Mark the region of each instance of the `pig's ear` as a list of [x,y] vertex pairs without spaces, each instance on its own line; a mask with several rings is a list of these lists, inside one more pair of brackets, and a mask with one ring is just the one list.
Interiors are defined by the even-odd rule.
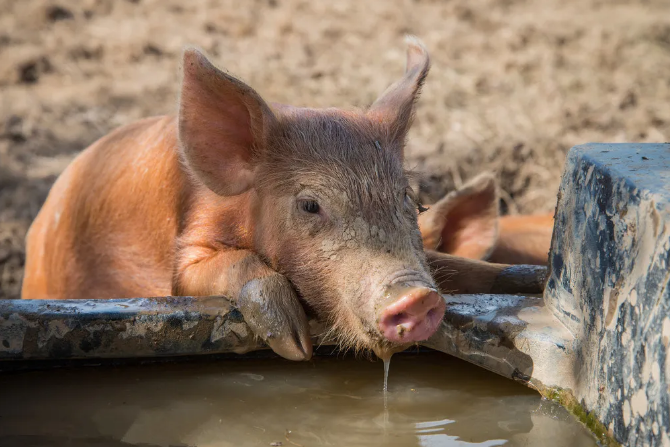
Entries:
[[390,138],[394,141],[400,140],[399,151],[404,147],[404,141],[413,119],[415,102],[419,96],[420,90],[430,68],[430,60],[427,50],[419,39],[413,36],[407,36],[406,41],[408,45],[407,56],[407,64],[404,77],[388,88],[370,107],[367,114],[374,121],[380,122],[387,128]]
[[196,49],[187,48],[183,56],[183,76],[179,108],[179,135],[181,150],[186,162],[200,180],[215,193],[222,195],[237,195],[252,187],[254,180],[254,169],[253,162],[257,151],[264,146],[270,128],[275,120],[273,113],[260,96],[251,88],[242,82],[214,67],[204,55]]
[[499,198],[496,177],[490,173],[483,173],[470,181],[458,190],[450,193],[418,217],[425,248],[471,259],[484,259],[488,257],[494,248],[498,237],[499,213],[498,202]]

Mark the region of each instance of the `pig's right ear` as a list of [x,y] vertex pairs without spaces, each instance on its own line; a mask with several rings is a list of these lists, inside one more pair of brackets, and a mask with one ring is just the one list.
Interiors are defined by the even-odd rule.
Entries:
[[408,45],[406,69],[403,78],[388,88],[370,107],[367,114],[372,120],[384,124],[391,140],[399,142],[399,155],[403,157],[404,142],[414,117],[414,106],[426,77],[430,68],[430,60],[428,52],[422,42],[414,36],[407,36],[406,40]]
[[237,195],[251,188],[254,182],[254,165],[255,151],[264,146],[270,128],[276,120],[272,111],[259,95],[246,84],[214,67],[202,53],[195,49],[191,48],[185,50],[183,57],[183,76],[179,108],[179,137],[182,153],[186,162],[196,175],[206,186],[219,195]]
[[483,173],[465,184],[458,190],[451,192],[419,216],[419,224],[425,248],[471,259],[486,259],[495,247],[498,235],[499,216],[497,180],[492,173]]

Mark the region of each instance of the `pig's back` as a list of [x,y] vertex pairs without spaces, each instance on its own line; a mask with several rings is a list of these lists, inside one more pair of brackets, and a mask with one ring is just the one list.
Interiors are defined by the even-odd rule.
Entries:
[[500,219],[499,237],[495,249],[488,259],[491,262],[507,264],[519,264],[548,265],[548,254],[550,247],[553,230],[553,213],[544,215],[518,216],[505,216]]
[[143,120],[118,129],[99,140],[81,153],[60,176],[52,188],[44,205],[30,228],[26,241],[27,253],[22,298],[49,299],[161,296],[171,294],[174,242],[178,230],[181,200],[186,182],[178,161],[176,119],[169,117],[158,117]]

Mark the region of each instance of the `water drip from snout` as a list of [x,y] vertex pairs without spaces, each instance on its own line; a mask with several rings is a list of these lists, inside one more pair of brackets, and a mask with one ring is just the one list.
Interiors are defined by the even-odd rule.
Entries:
[[390,368],[390,364],[391,358],[395,351],[386,347],[378,347],[374,349],[374,351],[378,358],[382,359],[384,364],[383,394],[384,402],[383,422],[384,432],[385,437],[386,435],[389,424],[388,420],[389,416],[388,403],[388,377]]
[[388,435],[387,434],[387,428],[389,424],[388,397],[388,376],[392,354],[390,354],[386,357],[382,358],[384,365],[384,380],[383,385],[384,407],[384,417],[383,421],[384,427],[384,436]]
[[384,381],[383,386],[384,396],[386,400],[386,396],[388,389],[388,372],[389,374],[391,356],[388,357],[383,359],[384,365]]
[[392,355],[395,354],[393,350],[387,347],[383,347],[379,347],[373,348],[373,350],[379,359],[383,360],[384,366],[384,371],[383,390],[385,398],[388,390],[388,375],[390,367],[390,363]]

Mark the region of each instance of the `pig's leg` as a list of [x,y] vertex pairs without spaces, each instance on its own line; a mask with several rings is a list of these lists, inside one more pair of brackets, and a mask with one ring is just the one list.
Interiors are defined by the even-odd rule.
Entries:
[[313,355],[308,322],[303,308],[292,286],[286,278],[267,266],[256,253],[246,250],[235,250],[223,251],[200,247],[185,248],[181,253],[173,294],[189,296],[224,295],[236,301],[240,311],[255,334],[268,344],[276,353],[289,360],[308,360]]
[[426,255],[434,278],[443,292],[464,294],[473,293],[542,293],[546,282],[547,269],[543,266],[525,265],[515,265],[497,264],[454,256],[430,250],[426,250]]

